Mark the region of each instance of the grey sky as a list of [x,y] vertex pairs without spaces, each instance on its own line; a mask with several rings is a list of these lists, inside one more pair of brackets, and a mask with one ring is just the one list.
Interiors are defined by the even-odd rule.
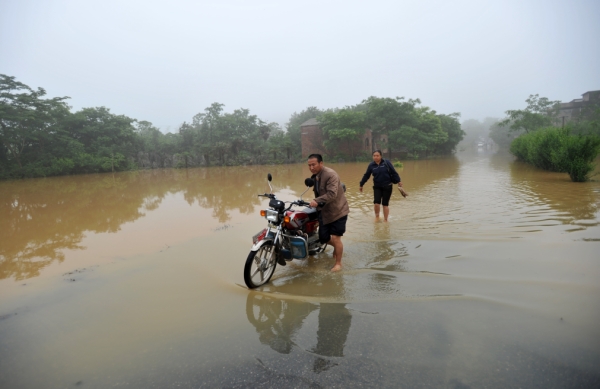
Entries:
[[460,112],[463,119],[503,116],[504,110],[524,107],[527,96],[537,93],[554,100],[570,101],[587,91],[600,89],[600,0],[554,1],[422,1],[221,1],[0,0],[0,71],[32,87],[44,87],[50,96],[70,96],[72,108],[107,106],[111,112],[154,123],[164,131],[175,132],[179,125],[214,102],[224,103],[226,112],[245,107],[262,120],[284,124],[292,113],[313,105],[324,109],[356,104],[369,96],[417,98],[440,113]]

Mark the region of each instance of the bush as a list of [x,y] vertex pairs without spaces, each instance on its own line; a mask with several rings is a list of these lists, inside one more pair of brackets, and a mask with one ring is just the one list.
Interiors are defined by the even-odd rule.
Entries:
[[589,174],[595,169],[594,161],[600,151],[600,137],[592,135],[571,135],[572,127],[558,128],[551,127],[520,136],[513,141],[510,147],[510,152],[519,159],[545,170],[568,173],[572,181],[581,182],[589,180]]
[[577,182],[584,182],[589,180],[590,174],[594,171],[595,167],[594,161],[600,151],[600,138],[596,136],[590,136],[579,135],[575,136],[570,136],[565,139],[563,146],[557,159],[561,165],[561,169],[569,174],[572,181]]
[[403,167],[403,163],[399,161],[394,161],[393,164],[393,166],[397,168],[401,168]]

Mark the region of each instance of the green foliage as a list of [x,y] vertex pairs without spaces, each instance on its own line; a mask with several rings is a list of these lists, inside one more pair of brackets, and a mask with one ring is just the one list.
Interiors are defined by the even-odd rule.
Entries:
[[600,136],[600,100],[594,104],[592,104],[584,109],[581,116],[575,121],[569,124],[572,128],[574,134],[589,135],[593,135]]
[[515,139],[511,144],[510,151],[519,159],[546,170],[568,173],[572,181],[579,182],[587,181],[595,168],[594,161],[600,152],[600,137],[593,135],[572,135],[572,127],[568,126],[564,128],[557,128],[551,127],[539,130],[535,132],[523,135]]
[[453,153],[458,145],[464,137],[465,133],[462,129],[459,121],[460,113],[455,113],[447,115],[441,114],[437,115],[441,123],[441,128],[445,136],[440,136],[441,139],[447,139],[441,143],[437,142],[434,150],[434,154],[439,155],[445,155]]
[[363,138],[366,129],[370,129],[380,148],[405,151],[414,156],[427,156],[451,153],[464,135],[458,124],[458,114],[440,115],[427,107],[420,106],[420,100],[411,100],[371,97],[356,106],[323,111],[313,106],[292,115],[284,130],[276,123],[267,123],[243,108],[226,113],[223,104],[215,102],[192,118],[191,122],[184,122],[175,133],[164,134],[149,122],[114,114],[107,107],[88,107],[73,113],[65,102],[68,97],[46,98],[46,92],[41,88],[35,90],[9,76],[0,75],[0,179],[119,171],[138,168],[189,167],[203,165],[242,165],[292,162],[298,160],[301,154],[301,124],[312,118],[319,118],[324,133],[325,145],[331,152],[331,160],[371,161],[370,149],[373,145],[365,144]]
[[561,169],[569,174],[572,181],[577,182],[584,182],[589,180],[590,174],[594,171],[595,167],[594,161],[600,152],[600,137],[593,135],[577,135],[573,136],[569,136],[564,142],[560,151],[557,156],[558,162],[562,164]]
[[551,126],[555,120],[556,114],[560,101],[552,101],[545,97],[540,98],[538,94],[534,95],[530,95],[526,101],[528,105],[524,110],[510,110],[506,111],[507,117],[499,123],[502,127],[509,125],[510,129],[514,131],[523,131],[527,133],[546,127]]
[[399,161],[394,161],[393,164],[393,166],[397,168],[401,168],[403,167],[403,163]]
[[325,138],[325,145],[328,150],[342,149],[344,146],[349,156],[350,161],[355,159],[359,151],[357,145],[362,143],[360,141],[365,131],[365,113],[360,111],[356,111],[350,108],[346,108],[335,112],[327,112],[318,117],[319,122],[323,131]]
[[355,161],[358,162],[368,162],[372,161],[372,155],[369,153],[363,152],[356,154]]
[[88,108],[72,113],[64,101],[67,97],[48,99],[44,98],[46,92],[40,88],[36,91],[22,83],[15,81],[14,77],[0,75],[0,178],[31,177],[116,171],[137,168],[136,158],[146,150],[158,155],[163,151],[172,152],[163,146],[169,143],[162,140],[166,137],[148,122],[140,122],[137,128],[133,125],[135,120],[122,115],[114,115],[106,107]]
[[[287,138],[277,123],[267,123],[261,120],[255,115],[251,115],[248,109],[238,109],[231,113],[223,113],[223,105],[219,103],[213,103],[210,107],[206,108],[204,113],[197,114],[194,118],[191,125],[184,123],[180,129],[180,134],[188,146],[191,153],[202,157],[207,165],[215,164],[224,165],[255,164],[266,163],[272,155],[274,159],[281,158],[286,155],[289,160],[294,149],[293,145]],[[273,140],[268,142],[273,135]]]
[[407,101],[399,97],[394,99],[371,97],[363,101],[367,111],[367,122],[375,135],[383,134],[387,135],[389,151],[398,150],[404,150],[413,157],[441,155],[452,153],[464,135],[458,120],[459,114],[441,115],[427,107],[418,105],[422,102],[418,99],[411,99]]
[[[266,123],[245,109],[238,109],[230,113],[223,113],[224,104],[214,103],[193,118],[191,123],[183,123],[175,134],[164,134],[149,122],[135,120],[126,116],[113,114],[106,107],[88,108],[72,113],[62,98],[46,99],[44,89],[35,90],[9,76],[0,75],[0,178],[14,178],[117,171],[140,168],[180,167],[184,168],[206,164],[230,165],[272,163],[294,160],[301,150],[298,131],[298,143],[294,144],[289,134],[282,131],[277,123]],[[289,124],[294,127],[298,121],[321,112],[312,107],[300,114],[295,114]]]
[[3,149],[0,162],[4,176],[23,176],[48,171],[46,155],[56,148],[56,140],[65,137],[64,129],[60,124],[63,118],[69,114],[68,105],[64,102],[68,97],[47,99],[42,97],[47,93],[41,88],[35,90],[9,76],[0,74],[0,144]]

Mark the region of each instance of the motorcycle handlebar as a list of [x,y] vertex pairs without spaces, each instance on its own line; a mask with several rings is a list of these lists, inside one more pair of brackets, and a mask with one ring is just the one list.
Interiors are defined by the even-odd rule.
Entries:
[[[301,200],[297,200],[299,201],[292,202],[292,204],[296,204],[300,206],[310,206],[310,202],[308,202]],[[318,205],[320,207],[322,207],[326,204],[323,202],[319,202]]]
[[[305,201],[301,200],[296,200],[298,201],[294,201],[290,202],[290,206],[288,209],[292,207],[291,206],[295,205],[304,206],[310,206],[310,202]],[[274,194],[270,194],[264,193],[266,194],[260,194],[256,196],[262,197],[275,198],[275,196]],[[326,204],[323,202],[321,202],[317,204],[320,207],[324,206]]]

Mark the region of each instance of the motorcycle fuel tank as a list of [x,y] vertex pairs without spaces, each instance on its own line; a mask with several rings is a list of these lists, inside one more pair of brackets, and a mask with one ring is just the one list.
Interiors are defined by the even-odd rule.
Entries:
[[293,230],[301,228],[309,221],[315,221],[318,219],[318,215],[316,209],[312,208],[306,208],[301,211],[287,211],[285,215],[290,217],[290,221],[287,223],[285,223],[285,227],[290,230]]
[[289,230],[293,230],[301,228],[308,220],[308,215],[303,212],[297,211],[287,211],[285,216],[289,216],[290,219],[291,220],[283,225]]

